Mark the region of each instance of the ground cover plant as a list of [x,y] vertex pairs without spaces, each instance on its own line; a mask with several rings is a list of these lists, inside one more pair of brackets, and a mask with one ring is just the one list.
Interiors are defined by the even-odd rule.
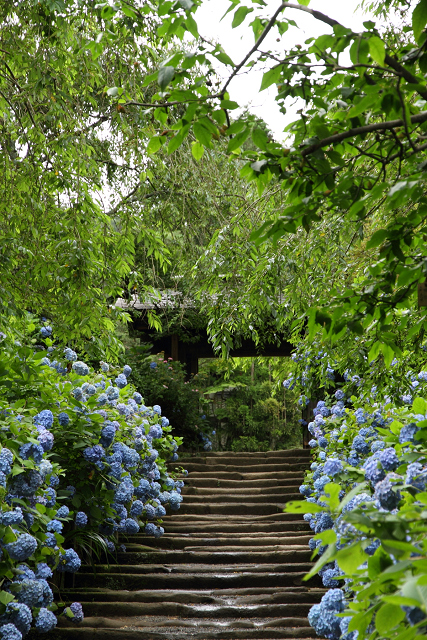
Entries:
[[84,618],[80,603],[64,603],[60,610],[53,600],[53,588],[60,585],[63,574],[79,571],[82,561],[89,562],[104,553],[113,562],[116,553],[126,549],[118,546],[118,535],[134,534],[141,530],[156,537],[163,535],[162,518],[168,508],[177,510],[182,500],[181,491],[183,483],[167,470],[167,460],[178,460],[177,449],[182,440],[173,437],[168,419],[162,415],[160,406],[145,407],[142,396],[127,381],[132,369],[127,365],[120,371],[101,361],[99,372],[92,371],[69,347],[54,347],[51,328],[47,322],[37,328],[29,317],[27,334],[38,334],[37,345],[22,345],[11,335],[0,334],[0,546],[1,550],[0,637],[5,640],[20,640],[34,626],[39,632],[47,632],[57,625],[57,614],[64,615],[77,623]]
[[[411,369],[406,362],[394,361],[390,373],[390,384],[377,389],[373,382],[375,364],[366,366],[363,378],[355,371],[345,370],[343,384],[333,384],[334,372],[327,354],[319,352],[316,364],[310,359],[305,360],[304,367],[319,368],[320,361],[329,378],[329,389],[315,406],[309,428],[314,460],[300,491],[307,500],[287,506],[289,512],[303,513],[314,533],[309,543],[317,561],[309,576],[319,573],[325,586],[329,589],[319,604],[312,607],[308,619],[319,636],[332,639],[393,638],[404,640],[424,637],[427,629],[426,589],[427,581],[427,526],[426,522],[427,488],[427,367]],[[295,384],[298,376],[294,376],[287,384]],[[303,362],[305,356],[301,353],[295,357]]]

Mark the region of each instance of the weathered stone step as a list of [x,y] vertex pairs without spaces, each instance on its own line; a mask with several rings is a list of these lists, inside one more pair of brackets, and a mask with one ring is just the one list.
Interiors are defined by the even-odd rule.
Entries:
[[[299,562],[310,562],[311,552],[306,545],[291,548],[279,545],[261,551],[259,547],[231,547],[230,550],[213,551],[208,549],[200,551],[200,547],[196,547],[194,551],[170,551],[156,552],[138,551],[138,545],[129,546],[129,551],[125,554],[118,554],[119,565],[105,564],[95,564],[97,572],[117,573],[118,568],[125,573],[148,573],[150,568],[159,565],[162,571],[169,573],[174,570],[171,565],[177,565],[176,570],[180,572],[189,570],[181,565],[192,566],[194,570],[203,571],[196,565],[207,565],[212,566],[212,570],[217,572],[224,569],[224,565],[235,565],[229,570],[234,571],[238,570],[237,563],[244,563],[248,565],[278,563],[287,563],[290,571],[294,571]],[[92,572],[92,565],[83,565],[79,573]],[[220,565],[222,569],[214,568],[214,565]]]
[[[172,521],[166,525],[168,533],[172,533],[178,535],[182,533],[196,534],[200,532],[213,533],[218,534],[223,533],[227,535],[231,533],[236,535],[248,531],[248,527],[247,523],[241,522],[227,522],[223,525],[219,522],[206,522],[176,523]],[[290,521],[284,521],[258,522],[251,527],[251,531],[264,532],[265,534],[272,533],[290,533],[298,531],[306,532],[310,531],[309,525],[304,521],[300,520]]]
[[317,603],[325,592],[324,588],[288,587],[282,588],[257,588],[235,589],[197,590],[148,590],[124,591],[94,588],[61,590],[61,597],[65,600],[87,602],[95,601],[112,602],[133,602],[162,603],[167,601],[188,604],[203,604],[222,603],[238,605],[239,603],[246,604],[257,604],[303,602]]
[[280,495],[285,492],[290,493],[295,493],[299,494],[299,483],[270,487],[260,487],[256,484],[242,488],[239,483],[236,487],[232,487],[234,491],[230,492],[230,488],[212,487],[201,487],[197,485],[192,485],[186,484],[185,488],[182,490],[183,495],[189,496],[198,495],[207,497],[211,499],[217,496],[237,496],[244,495],[269,497]]
[[207,461],[212,460],[222,460],[225,458],[229,458],[233,460],[247,460],[249,465],[251,460],[267,460],[271,458],[285,458],[298,456],[311,459],[312,454],[310,449],[287,449],[285,450],[281,450],[262,452],[233,452],[227,451],[190,454],[184,453],[179,457],[180,463],[184,460],[191,460],[195,458],[202,459]]
[[254,464],[250,466],[234,464],[214,464],[208,465],[191,462],[186,462],[185,467],[188,472],[202,473],[208,475],[226,473],[239,473],[244,474],[244,476],[260,474],[263,477],[278,473],[288,473],[294,471],[304,472],[307,468],[307,464],[305,460],[300,460],[296,459],[289,462],[278,464]]
[[249,488],[256,491],[272,487],[280,488],[291,485],[300,487],[304,479],[303,473],[297,473],[291,472],[286,477],[278,478],[276,476],[268,478],[242,479],[230,479],[224,478],[220,479],[215,476],[196,476],[192,474],[184,479],[185,487],[189,487],[194,486],[199,488],[226,489],[244,489]]
[[[256,572],[232,573],[227,572],[223,574],[198,573],[190,576],[182,573],[158,574],[153,573],[143,574],[139,573],[133,574],[129,573],[105,574],[99,573],[95,575],[80,573],[76,574],[74,578],[76,587],[106,587],[110,589],[177,589],[181,588],[204,589],[258,587],[263,586],[268,587],[275,586],[279,587],[290,586],[300,586],[304,584],[303,579],[307,571],[297,572],[288,571],[277,573],[260,573]],[[322,586],[321,580],[316,576],[309,581],[308,586]]]
[[247,537],[240,534],[235,534],[199,537],[195,534],[171,534],[156,540],[150,541],[145,537],[133,536],[127,544],[127,550],[137,544],[160,549],[187,549],[189,546],[197,548],[198,546],[221,547],[225,546],[254,547],[270,545],[301,545],[307,548],[308,542],[311,536],[307,533],[303,532],[291,535],[287,532],[279,536],[273,536],[263,533],[256,532],[256,534],[249,533]]
[[180,515],[195,514],[209,514],[232,515],[266,515],[275,514],[282,511],[287,501],[283,501],[281,504],[273,503],[227,503],[229,502],[206,504],[200,504],[186,501],[181,504],[180,511]]
[[255,520],[251,515],[239,514],[234,515],[226,514],[207,514],[195,515],[190,514],[184,515],[181,510],[170,514],[161,519],[167,522],[178,522],[185,519],[188,522],[197,520],[201,522],[211,520],[215,520],[225,522],[241,522],[252,523],[255,528],[258,526],[258,522],[269,521],[292,521],[299,520],[305,522],[299,514],[287,513],[281,511],[277,513],[264,515],[260,514]]
[[207,495],[199,495],[199,493],[195,491],[196,492],[185,492],[185,502],[188,503],[227,503],[263,503],[270,502],[285,503],[288,501],[301,499],[301,495],[298,491],[290,492],[283,492],[272,494],[262,494],[260,495],[247,493],[243,494],[227,494],[227,493],[205,496]]
[[[306,621],[306,626],[283,626],[279,625],[294,624],[292,620],[269,621],[265,622],[261,628],[261,624],[255,624],[251,627],[240,627],[238,620],[233,627],[224,628],[223,621],[218,629],[201,627],[194,624],[191,628],[179,628],[176,623],[175,628],[170,629],[155,627],[147,628],[129,627],[124,623],[122,628],[116,627],[113,634],[112,628],[102,628],[102,620],[94,619],[95,627],[77,628],[57,628],[49,634],[49,640],[186,640],[190,638],[194,640],[283,640],[287,638],[303,638],[307,640],[319,640],[313,637],[313,630]],[[30,635],[35,638],[40,636]]]
[[253,618],[276,617],[306,617],[311,606],[311,603],[257,604],[239,604],[238,606],[217,604],[200,604],[188,605],[166,601],[162,603],[156,603],[108,602],[93,602],[85,604],[85,616],[90,617],[106,617],[143,616],[176,616],[193,619],[214,617],[219,618]]
[[[311,554],[303,551],[298,555],[294,554],[295,558],[293,562],[289,562],[289,553],[277,554],[262,553],[256,554],[218,554],[222,558],[214,557],[217,562],[208,563],[210,554],[205,554],[199,558],[199,554],[188,555],[188,562],[182,564],[174,562],[174,558],[169,559],[168,563],[160,563],[157,554],[152,561],[145,560],[145,564],[141,563],[140,554],[130,554],[131,560],[130,564],[110,565],[95,564],[96,574],[107,574],[112,575],[121,574],[139,574],[144,575],[152,573],[189,575],[192,577],[197,574],[207,575],[246,573],[264,573],[268,572],[279,573],[292,573],[310,570],[311,565],[310,560]],[[94,573],[92,565],[84,565],[80,570],[79,575]],[[133,563],[132,559],[138,563]]]

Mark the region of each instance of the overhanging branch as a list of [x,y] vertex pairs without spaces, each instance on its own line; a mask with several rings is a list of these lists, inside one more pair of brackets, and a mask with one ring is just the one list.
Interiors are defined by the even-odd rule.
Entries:
[[[401,119],[397,120],[381,122],[354,128],[333,135],[323,139],[307,147],[302,150],[302,156],[307,156],[313,153],[319,149],[329,145],[338,143],[343,140],[375,131],[390,130],[400,127],[405,127],[405,122]],[[420,124],[427,121],[427,111],[424,111],[410,117],[411,124]]]

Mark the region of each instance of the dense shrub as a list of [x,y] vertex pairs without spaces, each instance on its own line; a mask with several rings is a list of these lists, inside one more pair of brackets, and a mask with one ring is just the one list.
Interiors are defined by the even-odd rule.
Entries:
[[[358,637],[412,639],[427,631],[425,587],[427,583],[426,545],[427,535],[426,507],[427,501],[427,401],[427,371],[407,371],[404,381],[401,377],[401,363],[395,362],[395,369],[399,372],[389,389],[382,389],[381,397],[370,381],[348,371],[344,375],[346,384],[317,403],[309,429],[312,436],[311,444],[315,458],[300,490],[307,502],[288,504],[287,511],[302,513],[315,534],[310,541],[310,547],[319,558],[310,576],[318,572],[329,591],[310,611],[309,620],[318,635],[335,640],[354,640]],[[402,387],[411,389],[412,393],[398,393]]]
[[[20,639],[33,626],[44,633],[56,625],[55,606],[49,580],[58,581],[63,572],[78,572],[84,553],[115,552],[118,534],[132,534],[142,530],[157,537],[163,534],[162,519],[166,506],[173,510],[180,506],[182,481],[174,479],[167,471],[166,460],[177,460],[176,451],[181,440],[172,436],[168,419],[162,415],[160,406],[145,407],[142,396],[127,382],[132,369],[126,365],[122,371],[113,370],[105,363],[101,363],[101,372],[95,373],[70,349],[54,349],[51,339],[52,328],[42,325],[39,347],[22,346],[3,334],[0,344],[0,532],[2,590],[0,594],[0,632],[4,638]],[[84,617],[79,603],[71,603],[63,612],[77,623]]]
[[174,425],[174,432],[184,439],[186,448],[201,445],[200,435],[201,416],[199,408],[199,390],[192,381],[185,381],[185,371],[182,364],[169,358],[166,360],[161,356],[139,358],[137,350],[133,350],[128,359],[132,366],[131,380],[139,392],[143,395],[145,402],[149,405],[160,402],[164,412]]

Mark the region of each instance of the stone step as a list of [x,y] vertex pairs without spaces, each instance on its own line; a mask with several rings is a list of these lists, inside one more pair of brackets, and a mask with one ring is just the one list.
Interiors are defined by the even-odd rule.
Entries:
[[[243,522],[238,522],[233,523],[229,521],[223,525],[219,522],[206,521],[202,522],[195,521],[187,523],[183,522],[179,523],[172,522],[166,524],[168,533],[178,535],[182,532],[190,534],[202,532],[219,534],[223,533],[226,535],[232,533],[236,535],[243,532],[248,532],[248,524]],[[251,532],[261,532],[266,534],[273,533],[281,533],[285,534],[299,531],[306,532],[310,532],[310,526],[304,521],[297,520],[293,521],[275,521],[258,523],[249,528]]]
[[146,590],[126,591],[93,588],[61,590],[61,597],[65,600],[87,602],[95,601],[110,602],[139,602],[152,603],[175,602],[185,604],[212,604],[217,603],[238,605],[243,604],[259,604],[302,602],[317,603],[326,590],[322,588],[293,587],[277,588],[261,588],[201,590],[196,591],[190,590]]
[[241,554],[237,553],[212,554],[184,553],[179,556],[177,552],[171,552],[167,558],[168,562],[162,562],[165,558],[165,554],[143,554],[130,552],[128,562],[117,565],[105,564],[83,565],[78,574],[92,574],[94,568],[97,574],[147,574],[151,573],[192,575],[203,574],[222,575],[240,573],[291,573],[310,570],[311,565],[310,560],[312,554],[302,550],[293,552],[294,560],[290,562],[290,552],[278,553],[265,552]]
[[311,603],[251,604],[227,605],[214,603],[190,605],[165,601],[161,603],[111,602],[93,602],[85,604],[85,616],[90,617],[102,617],[163,616],[177,616],[181,618],[197,619],[214,617],[219,618],[255,618],[278,617],[306,617],[311,606]]
[[237,496],[244,495],[269,497],[280,495],[284,493],[296,493],[301,499],[301,495],[299,492],[299,483],[270,487],[260,487],[256,484],[245,487],[240,487],[240,482],[230,493],[230,488],[214,487],[201,487],[197,485],[186,484],[182,491],[183,495],[190,496],[197,495],[209,497],[210,500],[218,496]]
[[243,494],[235,494],[225,493],[214,495],[199,495],[199,492],[189,492],[185,491],[184,493],[186,503],[231,503],[259,503],[270,502],[285,503],[292,500],[300,500],[302,495],[298,492],[283,492],[272,494],[262,494],[260,495],[247,493]]
[[[50,640],[186,640],[190,638],[194,640],[283,640],[289,638],[303,638],[307,640],[319,640],[313,636],[313,630],[305,620],[306,626],[296,625],[293,619],[268,620],[252,624],[248,621],[243,627],[241,621],[231,621],[226,628],[223,620],[217,626],[203,627],[194,621],[190,625],[182,627],[186,621],[175,621],[175,625],[168,629],[165,625],[153,627],[144,627],[133,624],[126,619],[121,623],[123,627],[110,625],[103,626],[103,619],[96,619],[85,620],[94,627],[87,626],[77,629],[70,626],[56,629],[49,634]],[[73,624],[62,619],[60,625]],[[32,638],[39,637],[33,634]]]
[[299,514],[287,513],[280,511],[274,514],[258,514],[257,518],[253,519],[252,515],[238,514],[234,515],[226,514],[199,514],[201,515],[190,514],[184,515],[181,510],[166,515],[162,520],[166,522],[178,522],[184,519],[189,522],[198,520],[198,521],[202,522],[210,520],[212,521],[231,522],[229,521],[251,523],[256,530],[259,522],[272,521],[293,521],[298,520],[302,522],[305,522]]
[[260,534],[257,531],[256,536],[250,533],[246,536],[235,534],[199,537],[195,534],[178,535],[174,534],[166,535],[159,539],[151,541],[144,537],[133,536],[127,544],[127,549],[139,544],[148,547],[152,547],[156,549],[187,549],[189,546],[194,547],[205,546],[218,548],[225,546],[254,547],[274,545],[302,545],[306,549],[311,535],[304,532],[290,535],[288,532],[279,536],[272,536],[264,533]]
[[269,477],[273,474],[295,472],[299,471],[303,473],[307,469],[307,464],[305,460],[300,460],[296,459],[293,461],[280,464],[254,464],[250,466],[234,464],[214,464],[206,465],[193,462],[186,462],[185,467],[189,473],[191,472],[202,473],[208,475],[226,473],[240,473],[246,476],[260,474],[260,477]]
[[[120,566],[117,573],[98,573],[94,575],[80,572],[74,576],[75,586],[82,588],[95,586],[113,589],[127,589],[131,590],[144,588],[153,589],[188,589],[191,585],[191,589],[207,589],[230,588],[228,589],[262,586],[269,587],[300,586],[304,584],[303,579],[306,571],[291,571],[274,573],[246,572],[227,572],[214,574],[210,573],[189,575],[184,573],[166,573],[162,574],[150,573],[145,574],[137,573],[120,573]],[[316,576],[309,581],[308,586],[322,586],[320,578]]]
[[180,515],[194,514],[201,515],[213,514],[226,515],[250,515],[254,516],[261,515],[269,515],[284,511],[283,510],[287,501],[283,501],[281,504],[273,503],[236,503],[222,502],[224,503],[200,504],[186,501],[181,504],[179,511]]
[[239,478],[235,479],[219,478],[215,476],[196,475],[192,474],[184,479],[185,487],[195,486],[199,488],[224,489],[242,490],[248,488],[258,490],[266,489],[273,487],[282,488],[290,485],[299,487],[304,482],[304,475],[301,473],[289,473],[286,477],[278,478],[275,476],[268,478],[242,479]]
[[200,459],[208,461],[213,460],[222,460],[225,458],[229,458],[233,460],[248,461],[249,465],[251,460],[259,460],[263,461],[272,458],[283,458],[299,456],[304,458],[311,459],[312,454],[310,449],[288,449],[284,450],[280,450],[263,452],[232,452],[228,451],[199,453],[191,454],[184,453],[179,456],[180,463],[184,460]]

